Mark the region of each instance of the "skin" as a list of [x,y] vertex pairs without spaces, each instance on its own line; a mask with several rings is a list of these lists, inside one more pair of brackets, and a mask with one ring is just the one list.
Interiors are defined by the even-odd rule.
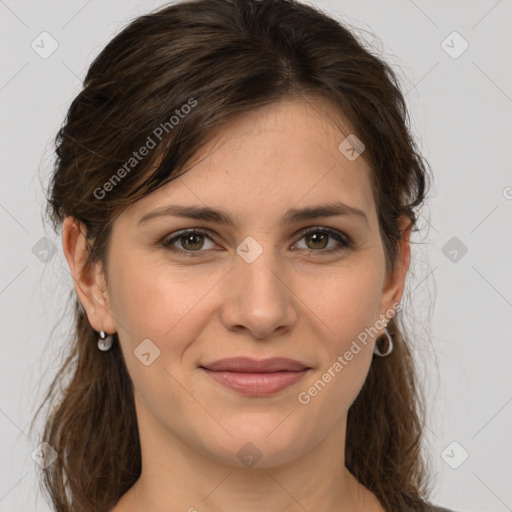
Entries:
[[[134,388],[142,451],[143,469],[139,480],[120,500],[112,512],[224,511],[270,512],[321,511],[384,511],[374,495],[364,487],[345,468],[344,452],[347,411],[362,387],[371,364],[375,339],[383,334],[383,329],[305,406],[296,397],[315,383],[360,334],[400,302],[410,259],[410,220],[399,219],[403,235],[395,273],[386,275],[385,259],[370,182],[370,167],[362,156],[351,162],[337,149],[351,129],[339,115],[333,123],[333,107],[325,99],[311,98],[307,102],[291,99],[244,114],[226,126],[190,160],[189,171],[127,208],[114,222],[105,277],[101,264],[87,266],[85,240],[71,216],[63,224],[63,247],[81,302],[95,331],[117,332]],[[300,381],[282,391],[266,397],[247,397],[219,385],[197,367],[220,358],[243,355],[258,358],[282,356],[299,360],[312,368]],[[139,227],[136,222],[148,212],[169,204],[204,206],[226,210],[237,225],[233,228],[213,222],[166,216],[157,217]],[[340,201],[364,210],[369,223],[356,216],[325,217],[282,225],[277,221],[288,209],[315,205]],[[207,229],[212,238],[178,239],[173,246],[196,256],[178,255],[160,244],[181,229]],[[346,249],[333,237],[317,240],[301,233],[308,227],[330,228],[350,236],[355,245]],[[132,352],[147,337],[160,349],[160,355],[147,367]],[[251,264],[238,255],[235,249],[250,235],[264,250]],[[256,465],[248,468],[237,456],[238,451],[250,441],[262,455]],[[321,254],[333,247],[342,247],[339,253]],[[346,134],[337,127],[342,120]]]

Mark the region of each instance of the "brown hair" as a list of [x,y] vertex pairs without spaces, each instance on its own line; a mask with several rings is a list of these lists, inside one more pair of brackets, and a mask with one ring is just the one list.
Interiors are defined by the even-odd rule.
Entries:
[[[416,210],[424,201],[428,180],[427,167],[409,132],[407,108],[396,77],[390,66],[371,53],[347,28],[314,7],[291,0],[194,0],[166,6],[134,20],[108,43],[91,64],[81,91],[72,103],[56,139],[56,163],[48,189],[47,212],[56,231],[67,215],[82,223],[86,230],[90,262],[105,262],[112,223],[124,208],[176,177],[190,157],[232,117],[292,96],[320,95],[342,112],[366,147],[362,155],[372,166],[373,189],[388,270],[394,270],[401,233],[396,220],[403,214],[416,224]],[[113,348],[104,354],[97,349],[97,336],[73,290],[75,327],[65,359],[35,416],[45,404],[52,405],[46,416],[43,437],[58,453],[58,458],[41,475],[55,510],[62,512],[109,511],[140,476],[141,456],[132,385],[116,335]],[[416,382],[414,366],[400,313],[387,324],[396,348],[388,358],[375,357],[362,390],[347,413],[346,465],[356,478],[376,495],[387,511],[427,510],[425,465],[421,448],[423,401]],[[156,147],[135,163],[133,152],[148,143],[150,138]]]

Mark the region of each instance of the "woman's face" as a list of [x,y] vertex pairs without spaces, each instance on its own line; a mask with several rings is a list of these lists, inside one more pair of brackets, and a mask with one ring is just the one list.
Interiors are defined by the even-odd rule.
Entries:
[[[311,99],[310,104],[289,100],[245,114],[227,126],[188,163],[189,171],[126,209],[114,222],[108,254],[108,285],[105,308],[86,307],[89,320],[98,331],[117,332],[134,388],[142,446],[157,438],[240,467],[258,459],[258,468],[293,461],[328,438],[344,441],[346,416],[369,371],[375,339],[384,332],[380,320],[387,317],[400,300],[409,258],[408,244],[403,246],[402,264],[393,276],[386,276],[384,254],[370,182],[370,169],[364,158],[338,148],[346,137],[328,121],[333,107],[322,99]],[[273,372],[265,377],[203,369],[214,361],[243,356],[258,360],[276,357],[293,359],[308,368],[305,372]],[[311,218],[290,215],[303,210],[342,203],[361,212]],[[228,224],[212,213],[200,218],[154,213],[169,207],[221,212]],[[195,229],[202,233],[184,236],[183,231]],[[303,233],[310,227],[318,228],[308,235]]]

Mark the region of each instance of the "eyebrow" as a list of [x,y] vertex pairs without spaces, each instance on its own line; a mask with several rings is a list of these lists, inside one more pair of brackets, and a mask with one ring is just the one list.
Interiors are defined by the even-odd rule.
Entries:
[[[137,225],[140,226],[157,217],[166,216],[173,216],[193,219],[216,223],[235,228],[235,223],[228,213],[222,210],[206,207],[175,205],[166,205],[149,212],[139,219]],[[368,218],[364,211],[356,207],[340,202],[331,203],[318,205],[301,208],[291,208],[280,219],[280,224],[293,223],[297,223],[306,220],[310,220],[322,217],[345,216],[354,216],[364,220],[369,228],[369,223]]]

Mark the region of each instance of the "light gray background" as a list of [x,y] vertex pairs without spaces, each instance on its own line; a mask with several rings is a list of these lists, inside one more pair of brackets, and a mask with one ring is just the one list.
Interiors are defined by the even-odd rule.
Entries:
[[[414,235],[413,257],[415,261],[408,280],[408,294],[401,303],[415,335],[415,347],[429,402],[429,424],[425,447],[432,460],[433,501],[461,512],[512,510],[511,462],[512,378],[510,373],[512,318],[512,174],[511,170],[512,66],[512,1],[355,1],[327,0],[314,3],[358,29],[357,33],[394,66],[401,79],[411,113],[411,122],[421,149],[433,168],[435,183],[420,222],[423,233]],[[44,200],[40,182],[51,171],[53,139],[92,59],[128,20],[163,4],[159,1],[28,1],[0,0],[1,43],[0,94],[1,116],[1,167],[0,218],[1,226],[0,305],[2,328],[2,352],[0,380],[0,511],[50,511],[36,490],[35,464],[30,455],[37,445],[27,434],[28,425],[43,390],[56,369],[69,319],[51,331],[62,315],[72,283],[62,251],[60,237],[42,223]],[[44,60],[31,47],[31,43],[45,30],[59,43],[56,51]],[[39,242],[44,236],[55,244],[57,253],[46,263]],[[452,54],[460,52],[463,41],[451,32],[457,31],[470,47],[455,59],[442,48],[442,42]],[[466,245],[467,254],[451,252],[453,243]],[[470,455],[456,470],[451,467],[460,463],[465,451]]]

